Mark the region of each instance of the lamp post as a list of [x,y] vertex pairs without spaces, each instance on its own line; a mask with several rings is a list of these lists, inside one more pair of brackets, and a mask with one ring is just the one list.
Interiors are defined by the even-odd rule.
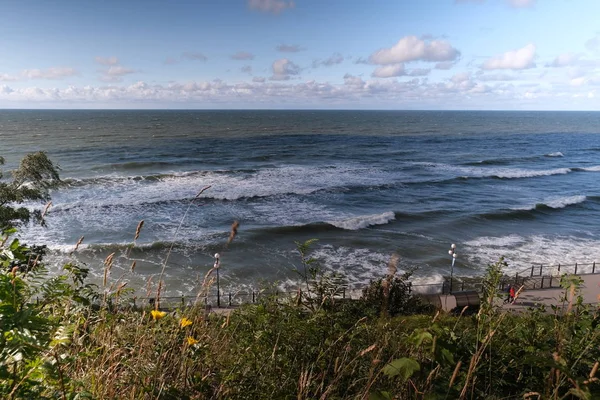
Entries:
[[451,248],[448,252],[450,256],[451,254],[452,260],[451,268],[450,285],[449,291],[450,295],[452,293],[453,285],[453,272],[455,261],[457,256],[456,251],[456,244],[451,244]]
[[220,260],[220,256],[217,252],[214,256],[215,260],[214,267],[212,267],[216,269],[217,283],[217,307],[221,308],[220,307],[220,285],[219,278]]

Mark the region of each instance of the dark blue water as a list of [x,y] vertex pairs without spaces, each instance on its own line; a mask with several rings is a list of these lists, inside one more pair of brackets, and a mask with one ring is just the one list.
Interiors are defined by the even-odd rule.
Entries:
[[[479,275],[487,264],[505,255],[513,272],[537,263],[567,263],[600,261],[600,184],[600,113],[540,112],[216,111],[0,111],[0,145],[9,170],[25,152],[44,150],[62,167],[61,176],[67,184],[53,193],[53,205],[45,228],[30,225],[19,233],[27,241],[50,245],[56,267],[65,260],[80,236],[85,236],[84,247],[75,255],[98,275],[102,274],[101,259],[116,251],[117,265],[111,274],[125,273],[125,278],[140,288],[149,277],[159,273],[169,248],[174,247],[167,266],[168,288],[171,292],[192,293],[212,263],[211,255],[221,251],[223,280],[230,285],[257,284],[260,280],[290,282],[297,278],[292,270],[298,263],[294,242],[317,237],[314,254],[327,269],[345,272],[350,282],[358,284],[383,275],[391,253],[399,252],[403,268],[418,266],[417,282],[436,282],[449,272],[450,261],[447,251],[451,243],[457,243],[456,275]],[[240,222],[239,234],[225,251],[229,228],[234,219]],[[127,250],[140,219],[146,223],[130,255]],[[126,273],[133,259],[138,262],[134,274]],[[212,185],[198,200],[193,198],[206,185]]]

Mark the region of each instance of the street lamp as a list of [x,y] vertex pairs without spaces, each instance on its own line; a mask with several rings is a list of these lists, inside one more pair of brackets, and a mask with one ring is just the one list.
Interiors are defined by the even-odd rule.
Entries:
[[216,269],[217,283],[217,307],[221,308],[220,307],[220,287],[219,278],[220,260],[220,256],[217,252],[214,256],[215,260],[214,267],[212,268]]
[[448,252],[452,257],[451,272],[450,283],[450,287],[449,292],[452,293],[453,283],[453,272],[455,261],[457,256],[456,251],[456,244],[451,244],[451,247],[449,251]]

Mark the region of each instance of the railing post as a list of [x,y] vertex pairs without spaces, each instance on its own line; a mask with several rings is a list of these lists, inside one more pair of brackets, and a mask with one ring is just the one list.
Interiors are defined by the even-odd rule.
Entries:
[[518,278],[519,274],[517,273],[516,272],[515,279],[515,285],[518,285]]
[[575,270],[574,275],[577,275],[577,270],[578,266],[576,262],[575,265]]
[[183,293],[181,296],[181,304],[182,308],[185,307],[185,301]]
[[535,266],[533,264],[531,268],[531,273],[530,277],[533,277],[534,275],[534,270]]
[[346,298],[345,293],[346,295],[346,289],[344,286],[342,293],[342,298],[344,299]]
[[595,272],[595,262],[593,262],[592,274],[596,273]]
[[229,291],[228,296],[228,305],[231,306],[232,302],[231,304],[232,296],[231,298],[231,294]]
[[255,303],[255,293],[253,289],[252,292],[252,303]]
[[541,279],[541,289],[545,288],[544,287],[544,276],[542,276]]
[[461,284],[461,291],[464,291],[464,281],[462,281]]
[[560,274],[561,267],[560,262],[558,265],[558,271]]
[[542,276],[543,274],[543,264],[540,264],[540,274],[538,275]]
[[552,288],[552,281],[553,277],[551,273],[550,278],[550,282],[549,287]]

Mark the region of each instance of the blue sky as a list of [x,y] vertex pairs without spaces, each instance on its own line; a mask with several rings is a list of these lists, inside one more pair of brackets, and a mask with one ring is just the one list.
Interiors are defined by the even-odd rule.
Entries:
[[600,108],[600,2],[596,0],[292,0],[148,0],[144,1],[2,0],[0,7],[0,108],[279,108],[348,109],[478,109],[595,110]]

